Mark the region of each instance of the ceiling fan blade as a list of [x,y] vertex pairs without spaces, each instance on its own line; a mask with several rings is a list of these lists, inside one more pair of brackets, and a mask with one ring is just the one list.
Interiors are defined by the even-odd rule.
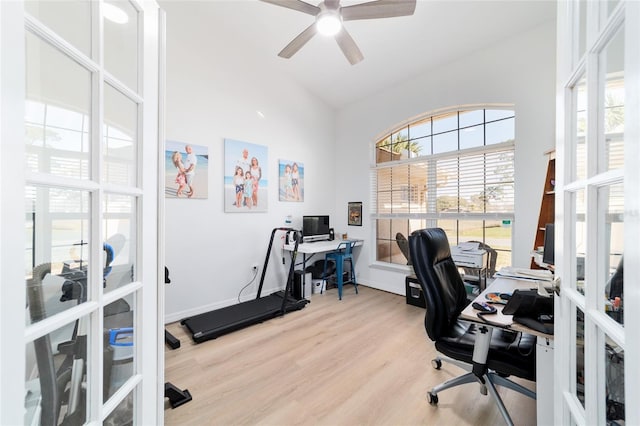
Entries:
[[314,16],[320,12],[320,8],[300,0],[261,0],[261,1],[283,7],[291,9],[305,13]]
[[278,55],[279,56],[285,58],[290,58],[308,42],[317,32],[315,22],[307,28],[290,42]]
[[344,27],[336,34],[335,38],[339,46],[351,65],[354,65],[359,62],[363,60],[363,55],[353,39],[349,34]]
[[343,21],[369,19],[386,18],[413,15],[416,5],[416,0],[379,0],[350,6],[342,7],[341,10]]

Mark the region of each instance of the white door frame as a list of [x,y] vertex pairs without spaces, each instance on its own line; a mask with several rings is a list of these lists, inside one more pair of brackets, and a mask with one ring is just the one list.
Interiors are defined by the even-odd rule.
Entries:
[[[626,424],[640,424],[640,367],[636,361],[640,355],[640,336],[634,328],[640,318],[640,287],[634,282],[640,271],[640,196],[640,123],[637,119],[640,113],[640,2],[622,0],[619,4],[602,1],[571,0],[558,2],[557,29],[557,119],[556,210],[556,273],[561,279],[561,292],[556,304],[555,352],[554,357],[555,389],[554,424],[602,424],[605,416],[604,407],[606,377],[604,361],[605,334],[624,351],[624,386],[625,418]],[[625,89],[624,170],[598,171],[597,159],[602,156],[599,124],[603,82],[606,77],[599,68],[599,55],[611,36],[624,24],[624,85]],[[624,183],[624,319],[625,327],[615,323],[603,314],[604,281],[597,279],[604,275],[599,261],[604,253],[605,240],[599,218],[603,212],[604,202],[597,199],[599,188],[605,188],[616,182]],[[583,73],[587,76],[587,146],[586,179],[576,178],[573,172],[576,134],[574,87]],[[579,190],[585,194],[586,243],[585,294],[576,287],[575,195]],[[576,308],[584,313],[584,408],[576,397]],[[580,52],[580,42],[586,44],[586,52]]]
[[[164,53],[159,55],[160,39],[164,40],[164,18],[154,0],[131,0],[137,9],[144,11],[139,51],[144,54],[139,63],[145,73],[141,93],[145,97],[139,127],[138,168],[141,172],[138,182],[137,211],[137,283],[130,286],[137,300],[134,326],[136,330],[136,369],[133,377],[104,405],[98,397],[88,403],[87,422],[102,422],[106,414],[131,390],[135,390],[136,406],[134,414],[134,424],[162,424],[164,408],[164,375],[162,359],[164,344],[162,297],[164,290],[160,257],[162,239],[159,231],[164,228],[159,221],[162,205],[160,176],[163,153],[160,106],[157,92],[165,90],[160,80],[160,72],[164,73]],[[24,420],[24,395],[26,327],[24,323],[25,291],[24,262],[24,188],[26,184],[24,130],[25,102],[25,14],[23,1],[1,1],[0,6],[0,200],[0,305],[0,417],[0,424],[22,424]],[[101,334],[102,307],[90,313],[94,321],[90,329]],[[116,296],[108,295],[97,299],[73,313],[101,306]],[[98,354],[99,339],[92,339],[88,348],[89,353]],[[101,393],[100,379],[88,384],[93,393]],[[100,375],[99,363],[94,361],[88,374]],[[100,223],[93,223],[92,235],[100,235]],[[48,331],[31,326],[30,336]],[[91,19],[101,27],[101,15],[94,13]],[[101,253],[93,247],[93,259],[101,259]],[[101,208],[100,203],[93,201],[92,208]],[[47,319],[47,329],[56,321]]]

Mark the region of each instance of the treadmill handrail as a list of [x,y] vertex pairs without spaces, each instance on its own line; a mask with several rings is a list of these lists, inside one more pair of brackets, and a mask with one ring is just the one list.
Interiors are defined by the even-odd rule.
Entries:
[[[270,239],[266,254],[258,289],[256,299],[260,298],[269,261],[274,239],[276,231],[294,231],[294,228],[283,227],[279,227],[273,229],[271,233]],[[297,253],[298,242],[296,238],[296,244],[294,250]],[[290,270],[290,276],[292,273]]]

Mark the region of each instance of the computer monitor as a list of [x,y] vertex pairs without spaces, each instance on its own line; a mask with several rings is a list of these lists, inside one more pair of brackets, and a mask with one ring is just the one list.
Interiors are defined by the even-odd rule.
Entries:
[[302,226],[303,241],[312,241],[329,240],[330,236],[330,224],[328,215],[316,215],[312,216],[303,216],[303,228]]
[[543,255],[542,262],[549,265],[554,265],[554,224],[550,223],[545,225],[545,229],[543,251]]

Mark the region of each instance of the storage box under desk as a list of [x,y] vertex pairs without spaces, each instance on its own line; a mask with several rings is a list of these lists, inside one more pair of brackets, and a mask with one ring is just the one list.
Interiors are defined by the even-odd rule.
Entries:
[[422,289],[418,280],[415,275],[406,276],[405,281],[406,303],[412,305],[424,308],[426,308],[426,304],[422,293]]

